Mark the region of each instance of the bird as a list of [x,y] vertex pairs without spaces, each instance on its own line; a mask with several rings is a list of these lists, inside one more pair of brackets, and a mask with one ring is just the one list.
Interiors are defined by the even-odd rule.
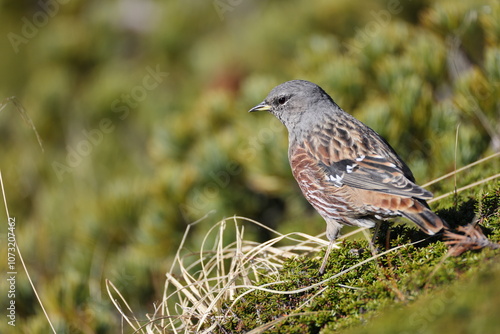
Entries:
[[329,255],[343,226],[374,227],[377,223],[396,217],[404,217],[416,224],[426,234],[433,235],[449,225],[431,210],[426,201],[433,197],[432,193],[416,184],[415,179],[410,169],[386,140],[375,131],[339,107],[329,95],[318,85],[305,80],[291,80],[283,83],[272,89],[263,102],[250,109],[249,112],[268,111],[281,121],[288,130],[288,156],[292,173],[304,196],[326,222],[326,235],[330,242],[325,253],[319,272],[324,274]]

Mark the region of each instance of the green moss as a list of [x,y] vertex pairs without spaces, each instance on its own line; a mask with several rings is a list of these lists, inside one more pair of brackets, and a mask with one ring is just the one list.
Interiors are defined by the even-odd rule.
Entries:
[[449,281],[444,285],[437,288],[427,290],[419,296],[417,300],[404,307],[398,304],[393,304],[381,310],[377,316],[368,324],[352,328],[344,333],[354,334],[369,333],[436,333],[443,332],[466,333],[497,333],[500,323],[497,313],[500,306],[500,286],[497,281],[500,276],[500,266],[498,262],[498,252],[485,251],[483,256],[472,263],[470,269],[455,280]]

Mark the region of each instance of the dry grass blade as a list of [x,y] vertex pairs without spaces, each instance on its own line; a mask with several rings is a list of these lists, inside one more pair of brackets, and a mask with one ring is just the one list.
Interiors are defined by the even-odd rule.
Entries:
[[[16,251],[25,272],[32,289],[44,314],[45,318],[46,318],[53,333],[57,333],[44,306],[42,301],[32,280],[27,267],[22,256],[22,254],[16,239],[15,243]],[[7,202],[3,181],[2,174],[0,170],[0,183],[5,209],[9,223],[11,219],[9,212]],[[1,111],[3,107],[0,110]]]
[[[114,285],[112,282],[107,279],[105,281],[106,285],[106,289],[109,296],[112,302],[115,306],[116,308],[122,316],[123,319],[133,328],[134,332],[136,332],[140,330],[141,326],[137,319],[135,317],[131,317],[125,314],[125,313],[120,305],[114,297],[113,292],[117,294],[128,310],[132,315],[134,313],[124,298],[119,291]],[[132,321],[132,319],[134,320],[137,326],[137,328]]]
[[488,182],[500,177],[500,173],[499,173],[497,174],[496,174],[486,178],[470,184],[466,186],[456,189],[456,191],[452,191],[436,197],[432,199],[427,201],[429,203],[435,202],[442,199],[458,193],[460,192]]
[[44,147],[43,149],[42,141],[40,137],[32,120],[27,113],[25,109],[18,99],[14,96],[7,98],[1,103],[0,104],[0,112],[7,106],[10,101],[16,108],[25,122],[31,127],[35,134],[40,147],[43,153],[44,151]]
[[447,178],[455,175],[472,167],[479,164],[486,162],[486,161],[496,157],[500,157],[500,151],[489,156],[476,161],[447,174],[446,174],[431,181],[426,183],[427,184],[422,185],[422,187],[427,187],[440,181]]

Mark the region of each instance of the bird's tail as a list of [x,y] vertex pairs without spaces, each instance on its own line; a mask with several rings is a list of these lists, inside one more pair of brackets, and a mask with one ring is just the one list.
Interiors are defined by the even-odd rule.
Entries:
[[402,215],[418,225],[424,232],[430,235],[433,235],[441,230],[441,229],[449,227],[447,223],[436,215],[436,214],[429,209],[425,202],[421,202],[416,200],[414,205],[406,210],[401,212]]

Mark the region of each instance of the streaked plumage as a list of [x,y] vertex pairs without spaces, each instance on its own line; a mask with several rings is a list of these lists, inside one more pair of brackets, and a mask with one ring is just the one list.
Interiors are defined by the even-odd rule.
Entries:
[[261,104],[249,111],[267,110],[277,117],[287,127],[289,134],[289,159],[293,174],[306,198],[327,222],[327,236],[332,243],[337,237],[342,226],[349,225],[368,227],[374,226],[376,221],[397,216],[403,216],[414,222],[427,234],[434,234],[447,225],[430,210],[425,200],[432,198],[432,193],[416,185],[412,172],[385,140],[373,130],[344,111],[318,86],[310,82],[301,80],[293,80],[275,87]]

